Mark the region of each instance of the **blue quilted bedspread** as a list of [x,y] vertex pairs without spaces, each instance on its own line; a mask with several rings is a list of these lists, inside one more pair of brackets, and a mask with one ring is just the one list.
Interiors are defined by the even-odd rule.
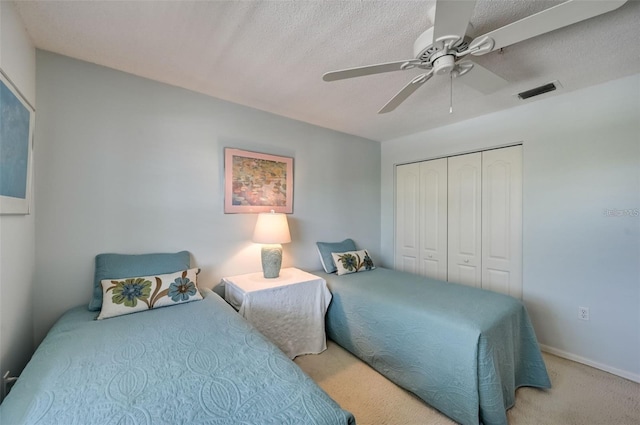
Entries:
[[524,305],[512,297],[471,287],[438,281],[406,273],[379,268],[374,270],[339,276],[315,272],[326,279],[334,298],[327,313],[327,333],[330,338],[366,362],[394,382],[417,395],[429,404],[456,421],[466,425],[482,423],[486,425],[507,424],[506,410],[514,404],[516,388],[521,386],[550,387],[550,383],[534,332]]
[[208,290],[204,300],[157,309],[99,321],[94,320],[97,314],[81,307],[69,311],[57,322],[36,352],[13,389],[0,407],[0,421],[1,425],[36,424],[83,425],[90,424],[317,424],[355,424],[352,414],[343,410],[287,357],[253,328],[217,295]]

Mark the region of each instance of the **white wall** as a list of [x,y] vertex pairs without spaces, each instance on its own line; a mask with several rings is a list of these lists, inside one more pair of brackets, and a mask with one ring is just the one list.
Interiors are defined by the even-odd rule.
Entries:
[[324,129],[51,53],[37,51],[37,78],[39,117],[36,137],[40,146],[36,155],[36,192],[38,207],[36,241],[35,326],[37,343],[65,308],[89,302],[95,254],[106,252],[138,253],[189,250],[194,263],[203,269],[198,281],[209,287],[216,285],[223,276],[260,271],[260,246],[250,242],[256,218],[253,214],[223,214],[223,147],[233,147],[294,157],[294,212],[289,218],[293,242],[284,246],[283,266],[295,266],[309,270],[321,269],[314,242],[352,237],[360,244],[379,254],[380,232],[380,143]]
[[[30,215],[0,216],[0,374],[4,375],[8,369],[14,375],[20,373],[29,358],[33,348],[32,295],[35,257],[34,248],[35,233],[34,208],[32,203]],[[0,1],[0,67],[20,90],[30,103],[35,106],[35,67],[35,50],[12,3]]]
[[[520,107],[387,142],[382,144],[381,244],[386,265],[393,265],[394,193],[394,164],[432,158],[519,142],[523,142],[523,274],[524,300],[531,316],[540,342],[553,352],[640,381],[640,218],[636,216],[606,217],[604,210],[640,209],[640,74],[597,86],[528,103]],[[579,305],[590,308],[591,321],[579,321],[577,315]]]

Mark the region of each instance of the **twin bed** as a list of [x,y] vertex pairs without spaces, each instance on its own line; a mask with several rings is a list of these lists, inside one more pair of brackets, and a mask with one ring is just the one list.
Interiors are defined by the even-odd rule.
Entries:
[[370,271],[341,275],[318,272],[327,282],[333,297],[326,319],[328,337],[364,361],[392,381],[417,395],[427,403],[461,424],[507,425],[506,411],[515,403],[515,390],[522,386],[549,388],[550,382],[529,317],[522,303],[512,297],[462,285],[438,281],[402,272],[379,268]]
[[[49,332],[0,408],[1,424],[274,424],[355,424],[355,419],[324,392],[290,360],[212,291],[202,290],[203,300],[95,321],[97,313],[82,306],[68,311]],[[514,404],[515,389],[521,386],[550,387],[550,383],[527,312],[519,301],[504,295],[379,268],[340,276],[323,272],[316,273],[325,279],[334,296],[326,316],[327,336],[389,378],[461,424],[507,424],[506,410]],[[124,278],[188,267],[188,255],[183,257],[153,258],[148,267],[138,268],[96,259],[96,286],[102,277]],[[145,303],[173,292],[175,300],[184,300],[173,285],[162,292],[160,279],[157,290],[137,293]],[[114,281],[102,280],[105,302],[124,296]],[[189,281],[185,270],[174,282]],[[92,301],[93,308],[99,303],[97,288]]]
[[[193,289],[189,252],[132,256],[103,253],[96,257],[94,291],[89,307],[81,306],[70,310],[58,320],[39,347],[0,407],[0,425],[42,424],[81,425],[105,424],[132,425],[170,424],[243,425],[272,424],[349,425],[356,424],[353,415],[343,410],[284,354],[246,321],[216,293],[201,289],[202,297]],[[161,308],[151,308],[155,305],[166,305]]]
[[70,310],[52,328],[0,408],[0,423],[4,425],[33,424],[85,425],[96,424],[205,424],[209,425],[236,424],[312,424],[323,425],[356,424],[353,416],[342,409],[286,356],[245,321],[217,294],[206,290],[204,300],[96,321],[96,313],[87,310],[85,306]]
[[508,423],[506,412],[515,403],[515,390],[522,386],[547,388],[551,386],[535,335],[524,305],[513,297],[472,287],[435,280],[407,273],[376,267],[366,250],[357,250],[352,238],[339,242],[318,242],[317,246],[324,272],[317,272],[326,280],[333,297],[326,316],[326,331],[329,338],[361,359],[392,381],[415,394],[427,403],[461,424],[468,425],[504,425]]

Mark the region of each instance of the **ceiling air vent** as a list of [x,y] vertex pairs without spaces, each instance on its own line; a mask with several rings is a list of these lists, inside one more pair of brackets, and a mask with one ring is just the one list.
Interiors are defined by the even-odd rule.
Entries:
[[562,86],[556,81],[550,83],[516,94],[522,100],[528,99],[535,96],[550,92],[555,90]]

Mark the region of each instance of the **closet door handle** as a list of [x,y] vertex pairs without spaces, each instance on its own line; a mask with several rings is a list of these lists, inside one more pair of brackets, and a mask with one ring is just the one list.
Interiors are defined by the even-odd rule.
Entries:
[[467,259],[464,260],[465,263],[469,263],[469,260]]

